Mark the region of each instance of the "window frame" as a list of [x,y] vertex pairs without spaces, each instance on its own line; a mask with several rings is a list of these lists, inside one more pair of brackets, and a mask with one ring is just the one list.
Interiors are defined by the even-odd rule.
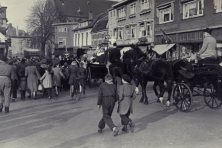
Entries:
[[[159,11],[159,24],[163,24],[173,22],[174,20],[174,11],[172,10],[173,8],[172,4],[171,6],[166,8],[161,9],[157,10]],[[169,14],[169,21],[164,21],[164,16],[165,14]],[[170,13],[166,13],[167,9],[169,12]]]
[[[222,12],[222,0],[214,0],[214,7],[215,7],[216,13],[219,13]],[[218,8],[220,8],[218,9]],[[218,7],[219,6],[219,7]]]
[[141,7],[141,11],[150,9],[150,0],[141,0],[140,3]]
[[[136,3],[132,3],[131,5],[130,3],[130,15],[136,14]],[[132,10],[133,10],[133,11],[132,12]]]
[[[183,10],[182,14],[182,18],[184,19],[188,19],[202,16],[204,15],[204,0],[193,0],[195,1],[186,2],[182,4],[182,12]],[[197,14],[192,16],[188,16],[190,15],[189,11],[190,13],[190,9],[189,8],[186,10],[186,5],[192,5],[192,4],[196,4]],[[201,2],[202,12],[203,13],[200,13],[201,11],[199,2]],[[188,13],[187,17],[186,14],[186,13]],[[190,6],[187,6],[188,7]]]

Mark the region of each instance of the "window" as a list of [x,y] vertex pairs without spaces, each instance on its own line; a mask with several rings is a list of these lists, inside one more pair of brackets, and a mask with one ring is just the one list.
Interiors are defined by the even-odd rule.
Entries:
[[88,32],[86,32],[86,47],[88,44]]
[[81,38],[82,42],[83,43],[81,43],[83,47],[84,43],[84,33],[82,33],[82,40]]
[[121,28],[118,29],[118,34],[117,39],[118,39],[122,40],[123,38],[123,29]]
[[218,12],[222,12],[222,0],[214,0],[214,5],[217,13]]
[[136,3],[134,3],[130,5],[130,15],[137,13],[136,12]]
[[58,38],[58,44],[61,48],[62,47],[66,46],[66,38],[65,37],[62,37]]
[[118,18],[122,18],[126,16],[125,7],[124,7],[118,10]]
[[161,9],[160,7],[159,10],[159,23],[161,24],[171,22],[174,20],[173,8],[172,5],[168,5],[170,6],[165,7]]
[[149,0],[141,0],[141,11],[144,10],[149,9],[150,8],[150,4]]
[[191,18],[201,16],[203,15],[204,1],[205,0],[194,0],[190,2],[183,3],[183,19]]
[[58,32],[67,32],[67,27],[59,26],[58,28]]
[[136,38],[136,26],[134,25],[135,26],[131,26],[130,29],[131,38]]
[[140,25],[140,37],[146,37],[152,35],[151,30],[151,24],[147,22],[142,22]]

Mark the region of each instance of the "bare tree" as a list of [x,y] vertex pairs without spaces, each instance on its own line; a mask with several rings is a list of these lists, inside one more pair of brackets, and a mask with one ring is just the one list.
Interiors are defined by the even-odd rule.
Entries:
[[56,9],[52,0],[38,0],[34,5],[31,10],[31,13],[27,20],[28,27],[31,35],[32,35],[34,40],[32,40],[39,43],[36,43],[40,46],[41,52],[41,56],[44,56],[45,54],[45,48],[47,43],[53,39],[54,35],[54,29],[52,24],[56,22],[58,17],[58,13],[57,13]]

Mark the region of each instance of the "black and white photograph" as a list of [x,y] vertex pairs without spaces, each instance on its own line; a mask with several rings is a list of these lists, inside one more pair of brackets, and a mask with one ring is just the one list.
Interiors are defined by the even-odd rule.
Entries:
[[0,0],[0,148],[222,148],[222,0]]

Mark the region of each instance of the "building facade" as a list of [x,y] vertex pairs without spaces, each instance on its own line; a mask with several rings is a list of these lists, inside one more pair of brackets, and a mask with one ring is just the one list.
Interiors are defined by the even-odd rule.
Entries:
[[113,43],[115,38],[116,40],[117,45],[122,46],[127,46],[133,44],[143,43],[148,44],[153,43],[154,39],[154,11],[155,13],[154,6],[154,0],[124,0],[120,2],[112,6],[112,7],[109,11],[109,19],[108,24],[110,40]]
[[94,24],[92,20],[87,20],[85,21],[79,22],[77,27],[74,29],[73,30],[73,43],[75,44],[73,44],[75,48],[86,48],[91,46],[92,42],[91,33],[93,27],[93,23]]
[[155,0],[156,15],[155,16],[155,44],[174,43],[177,45],[177,53],[179,57],[180,55],[181,49],[185,47],[187,49],[194,51],[198,51],[201,47],[203,39],[203,29],[207,28],[207,27],[212,29],[212,35],[216,38],[217,42],[222,42],[222,35],[221,37],[222,31],[222,0]]
[[0,58],[4,57],[8,54],[7,53],[5,49],[7,48],[6,41],[7,38],[6,37],[7,19],[6,14],[7,7],[4,7],[0,5]]

